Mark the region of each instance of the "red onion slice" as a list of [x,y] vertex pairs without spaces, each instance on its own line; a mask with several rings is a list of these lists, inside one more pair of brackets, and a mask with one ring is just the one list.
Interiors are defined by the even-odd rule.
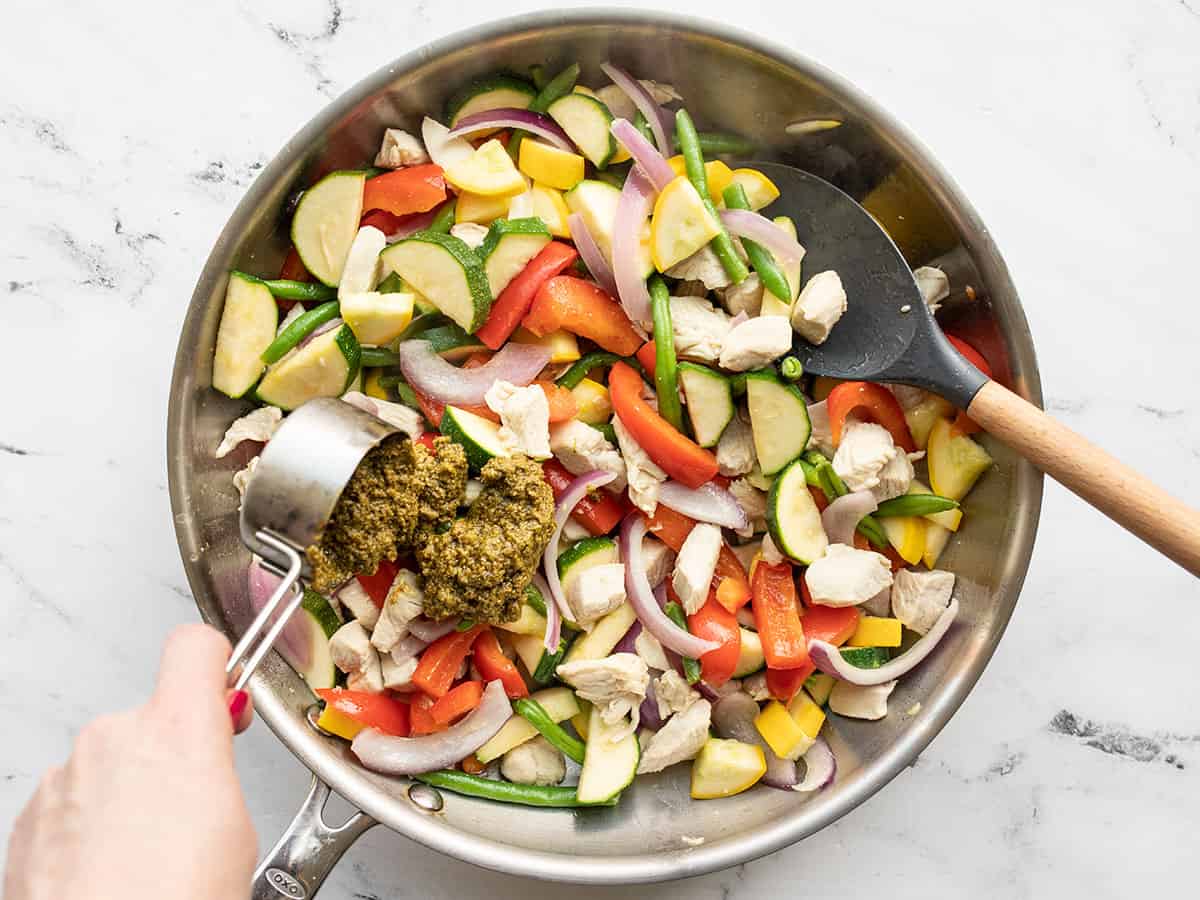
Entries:
[[641,623],[635,619],[625,634],[613,649],[612,653],[632,653],[636,655],[636,640],[643,630]]
[[833,781],[837,770],[836,759],[829,746],[823,737],[818,736],[803,757],[806,767],[804,778],[798,783],[793,785],[791,789],[800,792],[810,792],[819,790],[825,787]]
[[[556,611],[567,617],[571,612],[563,592],[557,568],[557,551],[559,539],[566,522],[575,506],[586,496],[590,489],[602,487],[615,479],[615,472],[597,470],[580,475],[570,483],[559,498],[555,511],[555,527],[543,554],[543,566],[545,579]],[[557,648],[560,636],[559,629],[550,627],[550,604],[547,603],[548,625],[545,640],[546,649],[553,651]]]
[[624,119],[615,119],[610,128],[611,133],[626,149],[657,191],[664,189],[676,176],[675,172],[662,154],[630,123]]
[[447,133],[449,138],[459,137],[485,130],[507,128],[520,129],[543,139],[560,149],[570,152],[575,152],[575,147],[563,129],[548,116],[527,109],[509,108],[497,108],[473,114],[463,118]]
[[[275,647],[289,664],[298,670],[306,667],[311,661],[311,650],[313,643],[309,632],[313,625],[311,618],[303,614],[292,615],[282,630]],[[252,560],[247,570],[248,595],[252,612],[256,615],[263,609],[282,579],[266,569],[257,558]],[[294,587],[288,596],[294,598],[298,588]],[[279,610],[286,608],[288,600],[280,605]],[[277,619],[278,614],[271,619],[271,625]]]
[[487,390],[497,381],[502,380],[518,386],[526,386],[535,380],[550,359],[550,350],[535,345],[511,343],[505,345],[489,362],[475,369],[462,369],[447,362],[435,353],[427,340],[403,341],[397,348],[404,377],[414,389],[447,405],[479,405],[484,403]]
[[673,147],[665,125],[663,112],[650,93],[640,82],[629,73],[609,62],[601,63],[601,69],[630,99],[646,119],[654,136],[660,152],[664,155],[672,155]]
[[456,629],[459,622],[458,618],[442,620],[433,620],[423,617],[418,617],[408,624],[409,633],[428,644]]
[[645,697],[640,706],[639,715],[639,726],[658,731],[663,725],[663,720],[659,712],[655,688],[655,679],[651,678],[647,686]]
[[343,319],[335,318],[318,326],[301,340],[298,344],[296,349],[301,349],[305,347],[319,336],[335,329],[344,324]]
[[619,199],[614,221],[612,256],[615,283],[622,308],[633,322],[648,325],[652,320],[649,293],[639,263],[641,234],[651,210],[655,193],[645,174],[637,167],[633,167],[628,174]]
[[837,498],[827,506],[821,514],[822,525],[830,543],[838,543],[852,546],[857,525],[865,516],[874,512],[877,507],[877,502],[872,492],[863,490],[852,492]]
[[366,729],[353,739],[351,749],[365,767],[373,771],[390,775],[412,775],[449,767],[475,751],[498,732],[513,713],[501,681],[496,680],[488,683],[479,706],[458,723],[439,733],[415,738],[404,738],[386,735],[376,729]]
[[573,242],[589,271],[603,290],[614,298],[619,296],[612,268],[589,230],[583,217],[576,212],[568,216],[568,226]]
[[625,565],[625,585],[628,598],[644,628],[657,638],[662,646],[683,656],[697,659],[718,647],[717,643],[700,638],[678,627],[659,606],[649,585],[642,558],[642,542],[647,530],[646,521],[639,511],[633,511],[626,516],[622,523],[619,538],[620,556]]
[[725,226],[732,234],[754,241],[768,250],[780,264],[799,262],[805,254],[805,249],[785,231],[763,216],[753,211],[731,209],[720,211],[720,217]]
[[388,244],[392,244],[421,231],[427,230],[445,206],[444,202],[428,211],[407,216],[403,219],[395,232],[386,235],[385,239]]
[[798,781],[797,769],[794,761],[781,758],[772,751],[754,725],[754,720],[760,711],[759,704],[744,692],[734,692],[723,697],[714,704],[712,714],[712,725],[720,737],[733,739],[762,748],[768,766],[761,781],[771,787],[785,789],[792,788]]
[[953,598],[932,628],[904,653],[880,667],[872,669],[862,668],[852,665],[843,658],[837,647],[827,642],[816,640],[810,641],[808,646],[811,659],[820,670],[841,680],[860,686],[874,686],[893,681],[905,675],[928,656],[944,636],[958,613],[959,605],[957,598]]
[[668,481],[659,486],[659,502],[673,510],[698,521],[709,523],[737,530],[747,528],[748,518],[738,502],[729,491],[711,482],[692,490],[679,482]]

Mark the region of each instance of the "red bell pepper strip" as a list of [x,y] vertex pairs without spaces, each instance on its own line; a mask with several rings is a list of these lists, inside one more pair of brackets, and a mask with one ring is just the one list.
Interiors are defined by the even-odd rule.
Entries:
[[496,635],[489,629],[480,635],[472,649],[472,657],[475,666],[485,682],[498,680],[503,684],[506,694],[513,699],[528,696],[529,692],[524,680],[513,661],[507,658],[502,651]]
[[505,343],[527,314],[540,288],[550,279],[558,275],[574,262],[578,255],[573,246],[553,240],[543,248],[501,292],[492,305],[484,325],[476,331],[476,337],[493,350],[497,350]]
[[412,677],[413,684],[432,697],[439,699],[448,692],[473,644],[480,634],[487,628],[483,625],[477,625],[464,632],[453,631],[436,640],[423,651]]
[[294,247],[290,247],[278,275],[280,279],[304,282],[310,282],[312,277]]
[[341,689],[319,689],[315,692],[325,703],[344,715],[368,727],[375,728],[389,735],[407,737],[410,732],[410,714],[409,705],[388,695]]
[[541,285],[522,323],[533,334],[543,336],[559,329],[564,329],[591,340],[604,349],[622,356],[633,355],[643,343],[641,338],[621,306],[613,298],[592,282],[566,275],[557,275]]
[[[751,597],[750,580],[737,557],[727,543],[723,543],[718,558],[713,581],[716,599],[730,612],[735,612],[749,602]],[[692,529],[697,523],[693,520],[659,503],[654,516],[646,518],[648,532],[657,537],[673,550],[678,552]]]
[[414,442],[421,445],[432,453],[435,452],[434,445],[435,439],[440,436],[437,432],[426,431],[413,440]]
[[552,381],[540,380],[534,383],[541,387],[546,396],[549,408],[549,423],[554,424],[574,418],[579,409],[573,393],[568,389],[558,385]]
[[440,726],[447,726],[479,705],[483,691],[483,683],[479,681],[465,681],[450,690],[433,704],[430,710],[430,714],[434,722]]
[[418,736],[430,734],[446,729],[444,725],[439,725],[432,716],[432,709],[436,702],[434,698],[418,692],[411,701],[410,712],[411,736]]
[[[888,558],[893,574],[908,565],[893,547],[889,545],[882,549],[873,546],[867,538],[860,532],[855,531],[853,547],[860,550],[866,550],[878,553]],[[811,601],[805,594],[804,602],[809,605]]]
[[790,701],[800,689],[804,683],[816,670],[815,663],[810,662],[795,669],[775,669],[767,668],[765,676],[766,686],[772,697],[786,703]]
[[[602,536],[608,534],[619,523],[626,513],[625,505],[613,494],[603,489],[590,493],[579,501],[572,512],[572,518],[587,529],[594,536]],[[542,465],[544,477],[558,500],[575,478],[561,463],[554,459],[548,459]]]
[[[819,604],[806,605],[800,620],[807,640],[821,640],[837,646],[844,644],[853,635],[859,624],[861,614],[857,607],[832,607]],[[803,586],[802,591],[807,595],[807,588]]]
[[669,476],[691,488],[698,488],[712,479],[719,472],[715,456],[679,432],[641,397],[643,381],[631,366],[617,361],[609,372],[610,399],[614,410],[623,425],[646,452]]
[[363,193],[363,210],[382,210],[395,216],[404,216],[429,210],[446,200],[446,183],[440,166],[431,163],[391,171],[366,180]]
[[702,677],[711,686],[718,687],[729,680],[736,669],[740,654],[741,642],[739,627],[735,615],[719,603],[711,592],[704,605],[695,613],[687,617],[688,629],[692,634],[719,643],[718,647],[702,655],[699,659]]
[[655,341],[651,340],[646,343],[636,352],[635,357],[649,375],[653,376],[656,370],[656,362],[657,350]]
[[762,643],[765,663],[769,669],[796,669],[809,664],[807,642],[797,606],[798,600],[791,566],[786,563],[772,565],[760,560],[755,568],[752,584],[752,606],[757,630]]
[[823,490],[810,485],[808,489],[817,507],[819,512],[823,512],[830,503]]
[[369,226],[377,229],[382,232],[385,236],[393,234],[400,228],[402,219],[384,210],[376,209],[370,211],[363,215],[360,221],[360,228]]
[[[948,340],[962,356],[985,375],[989,380],[993,378],[992,368],[979,352],[964,340],[954,335],[946,334]],[[963,410],[959,410],[952,425],[952,433],[956,435],[968,435],[976,433],[982,430]]]
[[846,419],[852,412],[863,414],[889,431],[896,445],[908,452],[915,452],[917,448],[910,432],[901,407],[893,394],[882,385],[859,381],[838,383],[827,397],[827,406],[834,445],[839,444]]
[[382,560],[373,574],[361,574],[356,577],[360,585],[377,607],[382,608],[399,568],[395,562],[390,560]]

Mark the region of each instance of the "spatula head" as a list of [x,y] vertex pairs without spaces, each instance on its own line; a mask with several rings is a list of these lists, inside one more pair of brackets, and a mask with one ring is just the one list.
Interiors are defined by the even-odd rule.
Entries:
[[829,269],[838,273],[847,295],[847,310],[824,343],[816,347],[798,336],[793,350],[808,373],[842,379],[910,383],[936,392],[964,408],[986,379],[963,359],[947,341],[924,302],[906,260],[888,235],[862,206],[832,184],[810,173],[778,163],[751,163],[776,183],[781,193],[770,208],[769,215],[788,215],[796,225],[799,241],[806,249],[802,280]]

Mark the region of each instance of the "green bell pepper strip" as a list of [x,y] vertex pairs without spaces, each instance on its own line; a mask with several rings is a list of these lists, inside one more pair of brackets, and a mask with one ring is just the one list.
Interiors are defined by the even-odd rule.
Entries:
[[[806,450],[801,459],[816,468],[820,486],[829,502],[848,493],[848,489],[827,458],[817,450]],[[890,542],[876,519],[872,515],[862,517],[856,528],[878,549],[885,549],[890,546]],[[806,480],[808,472],[806,468]]]
[[513,702],[513,709],[541,733],[547,741],[577,763],[582,764],[585,756],[585,744],[569,734],[557,723],[549,715],[537,700],[530,698],[520,698]]
[[574,363],[556,380],[556,384],[569,389],[573,389],[579,385],[591,371],[597,368],[610,366],[624,358],[617,354],[606,351],[593,351],[588,353]]
[[[527,109],[536,113],[545,114],[550,105],[573,90],[580,72],[579,63],[573,63],[553,77],[540,88],[538,93]],[[521,143],[528,133],[516,128],[512,133],[507,146],[508,152],[513,160],[519,160],[519,151]]]
[[[743,244],[751,265],[758,274],[763,286],[778,298],[790,304],[791,300],[791,290],[786,278],[776,263],[771,253],[765,248],[753,241],[743,238]],[[730,209],[750,210],[750,205],[743,186],[735,181],[725,188],[723,195],[726,207]]]
[[441,770],[413,776],[414,779],[434,787],[473,797],[521,805],[556,808],[598,806],[616,806],[619,796],[597,803],[585,803],[578,801],[575,787],[531,785],[523,785],[476,776],[453,770]]
[[449,233],[451,228],[455,223],[456,206],[457,198],[454,198],[443,204],[429,226],[428,230],[432,232],[444,233]]
[[[712,156],[720,155],[747,156],[755,150],[756,146],[752,141],[737,135],[718,132],[705,132],[696,134],[696,141],[700,149],[704,154]],[[677,149],[682,150],[682,139],[677,132],[675,143]]]
[[[677,602],[669,601],[663,609],[666,614],[678,627],[688,632],[686,617],[683,609]],[[682,660],[683,675],[689,684],[694,684],[701,679],[701,665],[696,659],[685,657]]]
[[660,415],[678,431],[683,433],[683,419],[678,387],[678,371],[674,343],[669,290],[660,276],[656,275],[650,279],[649,287],[654,335],[659,339],[655,341],[656,354],[655,361],[655,384]]
[[933,494],[907,494],[882,501],[873,515],[877,517],[902,516],[924,516],[958,508],[960,503],[952,499]]
[[690,116],[684,108],[676,112],[676,134],[684,160],[687,177],[696,189],[706,209],[716,222],[720,230],[710,243],[731,281],[736,284],[741,282],[750,274],[748,269],[736,252],[732,239],[722,223],[709,193],[703,155],[695,128]]
[[385,347],[361,347],[361,365],[367,368],[399,365],[400,359],[399,354]]
[[278,361],[318,327],[338,317],[340,310],[339,303],[334,299],[304,313],[287,326],[268,346],[260,356],[264,363],[272,364]]

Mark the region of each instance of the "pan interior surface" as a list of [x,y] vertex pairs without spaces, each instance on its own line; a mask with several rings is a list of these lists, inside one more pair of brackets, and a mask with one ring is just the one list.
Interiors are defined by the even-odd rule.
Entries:
[[[580,11],[514,19],[438,41],[371,75],[332,104],[293,138],[254,183],[216,243],[193,296],[180,340],[171,395],[168,460],[173,511],[187,574],[203,617],[235,637],[248,621],[245,572],[249,556],[238,536],[238,497],[230,476],[247,461],[247,446],[219,461],[212,453],[229,422],[249,408],[210,389],[212,353],[229,269],[276,273],[287,247],[286,209],[290,198],[320,171],[359,166],[373,158],[386,125],[418,132],[422,116],[442,110],[447,94],[477,74],[544,63],[551,70],[578,60],[584,85],[602,86],[599,64],[610,59],[640,76],[676,85],[701,129],[737,132],[759,143],[754,156],[795,165],[830,181],[866,207],[889,232],[911,266],[938,264],[949,273],[954,291],[941,318],[982,349],[1003,382],[1038,403],[1041,389],[1029,330],[1003,261],[974,210],[923,148],[886,114],[841,79],[801,57],[725,27],[656,13]],[[684,877],[731,866],[786,846],[829,824],[872,795],[913,760],[957,709],[989,660],[1014,608],[1031,552],[1040,504],[1042,479],[1031,466],[984,438],[996,464],[966,502],[966,524],[939,564],[957,573],[960,619],[933,656],[901,682],[890,700],[891,715],[877,723],[831,717],[829,736],[840,766],[836,783],[810,796],[761,787],[725,800],[696,802],[688,798],[688,765],[638,780],[615,809],[564,811],[514,807],[447,794],[441,812],[426,812],[408,800],[405,780],[374,775],[358,767],[345,743],[314,733],[303,717],[314,698],[302,680],[273,653],[251,681],[256,709],[293,752],[338,792],[383,823],[429,846],[487,868],[540,878],[589,883],[627,883]],[[822,132],[787,127],[813,119],[842,123]]]

